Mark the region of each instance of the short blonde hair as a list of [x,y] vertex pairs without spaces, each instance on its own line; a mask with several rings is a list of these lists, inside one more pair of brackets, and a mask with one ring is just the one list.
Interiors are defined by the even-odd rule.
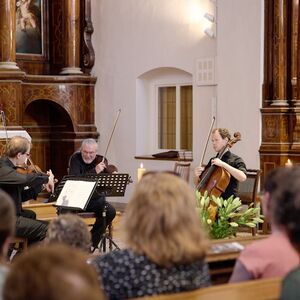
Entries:
[[228,130],[229,129],[223,128],[216,128],[214,129],[213,129],[212,133],[219,132],[219,133],[222,138],[223,139],[228,138],[229,141],[231,139],[231,135]]
[[126,209],[123,227],[125,239],[127,246],[137,253],[144,254],[157,264],[163,266],[169,266],[178,263],[188,263],[204,257],[207,245],[205,235],[201,226],[201,222],[196,212],[196,207],[194,193],[188,184],[183,180],[177,176],[165,173],[152,173],[143,177],[136,187],[132,197]]

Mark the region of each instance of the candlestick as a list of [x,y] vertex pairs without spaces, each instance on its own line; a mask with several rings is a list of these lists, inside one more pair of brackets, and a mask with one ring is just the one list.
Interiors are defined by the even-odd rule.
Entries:
[[137,170],[137,179],[139,182],[145,172],[147,170],[143,167],[143,163],[141,163],[139,168]]
[[293,165],[293,164],[289,158],[285,164],[285,167],[292,167]]

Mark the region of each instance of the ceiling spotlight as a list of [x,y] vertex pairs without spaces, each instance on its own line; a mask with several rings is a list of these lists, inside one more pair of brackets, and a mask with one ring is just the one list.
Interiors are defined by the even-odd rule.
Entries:
[[215,37],[215,33],[213,29],[209,28],[206,28],[204,31],[205,34],[211,38],[214,38]]
[[213,23],[215,20],[215,18],[212,14],[206,13],[204,14],[204,18],[205,18],[211,22]]

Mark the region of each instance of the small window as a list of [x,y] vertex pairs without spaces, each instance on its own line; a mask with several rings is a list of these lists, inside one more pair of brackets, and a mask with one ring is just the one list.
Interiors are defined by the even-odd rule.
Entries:
[[158,87],[158,149],[176,149],[192,151],[192,85],[177,85],[175,86],[170,86]]

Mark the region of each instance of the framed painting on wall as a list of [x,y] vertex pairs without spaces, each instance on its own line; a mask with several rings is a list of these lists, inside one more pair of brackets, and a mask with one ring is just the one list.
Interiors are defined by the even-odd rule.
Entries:
[[46,14],[47,10],[46,4],[46,0],[16,0],[16,53],[18,58],[22,58],[42,60],[46,58],[47,54],[47,48],[46,50],[47,40],[47,21]]

